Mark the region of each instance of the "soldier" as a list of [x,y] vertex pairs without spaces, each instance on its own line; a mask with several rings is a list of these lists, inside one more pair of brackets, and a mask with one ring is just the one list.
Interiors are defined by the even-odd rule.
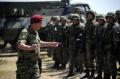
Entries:
[[[118,54],[117,55],[117,60],[119,64],[119,66],[120,66],[120,48],[119,50],[120,46],[120,10],[117,10],[115,14],[116,14],[116,26],[118,27],[117,34],[116,34],[118,38],[116,40],[116,50]],[[118,69],[120,72],[120,67],[119,67]]]
[[68,17],[68,25],[70,26],[72,23],[72,19],[74,15],[75,14],[69,14]]
[[[95,17],[95,15],[93,11],[88,11],[86,15],[86,21],[87,21],[85,25],[85,42],[86,46],[85,44],[86,52],[86,59],[85,66],[86,70],[84,71],[86,71],[86,75],[84,76],[83,77],[83,78],[87,78],[86,77],[91,79],[91,77],[94,77],[94,71],[95,65],[94,65],[95,51],[95,23],[94,25],[93,21]],[[91,76],[90,74],[91,71]]]
[[[54,28],[55,30],[54,23],[56,19],[55,15],[54,17],[53,15],[50,20],[47,24],[46,26],[47,36],[47,41],[51,42],[54,41],[54,37],[55,33],[54,30],[55,32]],[[47,52],[48,50],[48,56],[51,57],[52,57],[54,52],[54,48],[48,48]]]
[[120,10],[117,10],[116,13],[115,12],[117,22],[119,22],[120,14]]
[[[57,41],[58,43],[59,39],[58,32],[58,28],[60,25],[60,17],[58,16],[53,16],[56,18],[54,22],[54,27],[53,25],[54,29],[54,32],[53,30],[54,34],[53,41]],[[53,68],[58,69],[60,68],[60,61],[61,57],[59,56],[59,52],[58,51],[59,47],[57,48],[55,48],[54,50],[53,57],[54,62],[55,60],[55,65],[54,63]]]
[[103,33],[103,29],[105,25],[105,19],[103,15],[98,15],[97,20],[96,30],[95,34],[96,32],[95,39],[96,37],[95,42],[96,47],[95,45],[96,49],[96,56],[95,54],[96,58],[96,63],[97,67],[96,65],[98,75],[97,76],[95,79],[102,79],[102,75],[103,65],[103,38],[102,40],[103,36],[102,38]]
[[95,17],[95,25],[98,26],[99,24],[98,25],[99,21],[97,21],[101,19],[100,18],[104,19],[104,16],[101,14],[97,14]]
[[40,52],[40,47],[57,47],[59,43],[57,42],[45,42],[40,40],[37,30],[39,30],[41,28],[42,20],[43,19],[41,15],[33,15],[31,18],[30,24],[32,24],[27,28],[23,29],[20,34],[17,42],[18,54],[18,59],[16,63],[17,64],[16,79],[39,79],[40,75],[39,70],[40,72],[38,65],[40,58],[39,54]]
[[79,15],[80,17],[80,22],[82,23],[86,23],[85,16],[82,14],[84,13],[82,8],[80,7],[75,7],[74,9],[74,13]]
[[55,52],[57,55],[57,59],[59,62],[59,68],[61,69],[65,69],[66,67],[66,66],[68,59],[68,53],[66,49],[66,38],[65,33],[68,26],[67,22],[67,18],[65,16],[61,16],[60,19],[60,25],[56,27],[57,29],[56,33],[57,37],[56,35],[56,41],[61,43],[62,44],[58,46],[60,47],[56,48],[56,52]]
[[[67,76],[65,77],[69,77],[74,75],[74,70],[76,64],[76,69],[80,68],[78,69],[80,69],[79,72],[82,72],[83,66],[83,61],[84,55],[83,51],[84,47],[84,26],[83,26],[81,22],[80,24],[80,18],[78,14],[75,14],[73,17],[73,23],[70,27],[69,25],[68,32],[67,32],[69,36],[69,51],[70,55],[69,68],[69,72]],[[80,58],[79,60],[78,62],[78,58]]]
[[116,59],[115,54],[116,56],[115,45],[115,38],[114,40],[115,33],[117,29],[115,25],[115,18],[114,13],[110,12],[108,14],[107,12],[106,21],[108,23],[106,23],[103,33],[103,46],[104,50],[103,48],[104,54],[103,52],[104,56],[103,54],[104,58],[104,79],[110,79],[110,76],[112,76],[112,79],[116,79],[117,71],[116,63]]

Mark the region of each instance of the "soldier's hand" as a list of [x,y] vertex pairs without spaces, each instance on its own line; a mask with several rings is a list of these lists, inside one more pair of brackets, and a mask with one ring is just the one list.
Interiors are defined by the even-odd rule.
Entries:
[[58,42],[51,42],[50,45],[52,47],[58,47],[60,43]]
[[32,50],[34,50],[39,47],[38,46],[37,44],[32,44],[31,47]]

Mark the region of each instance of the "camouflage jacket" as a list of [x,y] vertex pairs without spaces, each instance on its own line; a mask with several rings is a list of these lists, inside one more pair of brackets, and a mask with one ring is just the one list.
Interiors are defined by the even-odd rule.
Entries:
[[103,46],[103,30],[105,25],[97,25],[95,31],[95,46],[97,50],[101,50],[101,49]]
[[67,24],[63,25],[61,24],[55,28],[57,28],[56,34],[57,36],[56,37],[56,41],[60,42],[62,46],[66,46],[66,30],[68,26]]
[[85,36],[86,40],[93,40],[91,41],[95,40],[95,24],[92,22],[87,22],[85,25]]
[[80,49],[84,48],[84,41],[85,43],[84,36],[84,25],[80,24],[81,25],[73,25],[73,24],[68,28],[68,32],[67,32],[69,36],[69,40],[68,38],[69,44],[69,48],[72,49],[70,48],[76,49]]
[[[32,44],[40,44],[40,38],[39,39],[38,32],[33,30],[30,25],[28,28],[25,28],[21,32],[20,35],[19,34],[18,41],[17,42],[18,45],[19,43],[24,43],[28,45],[32,45]],[[20,57],[20,58],[25,58],[26,59],[26,58],[32,61],[37,61],[38,58],[38,54],[35,53],[35,50],[32,51],[28,51],[28,50],[20,50],[20,49],[18,49],[18,57]],[[39,51],[38,52],[40,52],[40,47],[38,49],[39,49]],[[39,45],[40,46],[40,45]]]
[[118,27],[114,24],[110,24],[106,23],[105,27],[106,26],[104,29],[103,34],[103,41],[104,39],[103,44],[105,45],[103,45],[105,50],[113,50],[113,52],[116,46],[117,41],[119,41],[119,36],[118,38],[119,34],[118,36],[119,32],[120,32]]
[[53,41],[54,39],[55,29],[54,31],[55,28],[53,23],[51,22],[52,23],[48,23],[46,27],[47,37],[47,41]]

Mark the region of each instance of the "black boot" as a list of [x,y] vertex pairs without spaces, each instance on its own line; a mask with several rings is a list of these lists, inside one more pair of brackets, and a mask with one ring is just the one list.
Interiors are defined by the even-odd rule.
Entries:
[[66,78],[74,76],[73,72],[69,72],[66,77]]
[[56,64],[56,63],[50,68],[57,69],[59,68],[59,64]]
[[62,65],[61,64],[60,69],[66,69],[66,65]]
[[91,79],[96,77],[94,75],[95,71],[94,68],[93,70],[92,68],[90,77]]
[[113,78],[111,79],[116,79],[116,75],[115,75],[111,77]]
[[110,74],[104,74],[104,79],[110,79]]

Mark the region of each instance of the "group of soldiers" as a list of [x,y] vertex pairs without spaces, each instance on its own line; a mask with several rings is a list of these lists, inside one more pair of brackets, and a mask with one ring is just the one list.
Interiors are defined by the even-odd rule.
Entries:
[[[77,9],[74,13],[70,14],[67,16],[53,16],[47,24],[46,28],[47,34],[47,41],[55,41],[60,42],[59,46],[56,48],[48,48],[48,56],[52,57],[55,62],[53,68],[58,69],[64,69],[66,68],[66,64],[69,63],[69,71],[67,76],[65,77],[70,77],[74,75],[76,71],[77,72],[82,73],[82,72],[86,73],[81,79],[87,78],[88,79],[104,79],[102,78],[107,79],[113,78],[111,79],[118,79],[116,78],[117,74],[117,67],[116,63],[118,62],[120,66],[120,48],[119,50],[120,44],[120,10],[118,10],[114,13],[112,12],[108,12],[106,16],[102,15],[97,15],[92,11],[91,10],[87,12],[85,16],[82,15],[80,9]],[[95,74],[97,71],[97,75],[95,78]],[[103,74],[104,72],[104,76]]]

